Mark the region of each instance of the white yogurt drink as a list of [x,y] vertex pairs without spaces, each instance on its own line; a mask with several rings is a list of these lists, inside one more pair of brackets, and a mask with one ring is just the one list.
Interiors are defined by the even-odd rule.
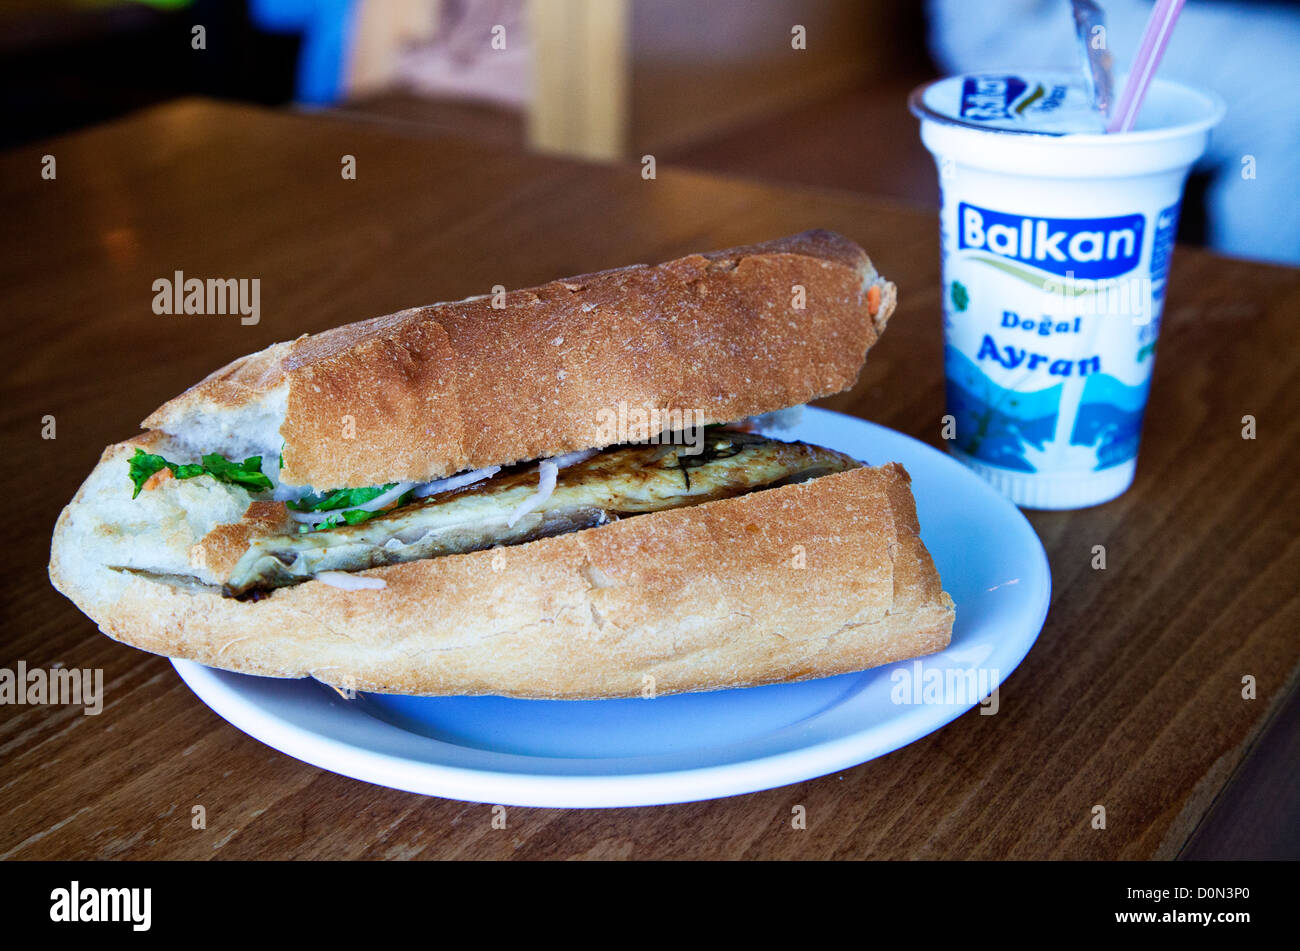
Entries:
[[909,103],[921,120],[921,139],[937,160],[942,192],[941,224],[947,413],[945,433],[951,452],[1021,506],[1062,510],[1097,504],[1121,495],[1132,482],[1155,353],[1167,274],[1184,183],[1225,109],[1218,97],[1158,79],[1152,83],[1135,131],[1106,135],[1081,81],[1057,73],[953,76],[915,89]]

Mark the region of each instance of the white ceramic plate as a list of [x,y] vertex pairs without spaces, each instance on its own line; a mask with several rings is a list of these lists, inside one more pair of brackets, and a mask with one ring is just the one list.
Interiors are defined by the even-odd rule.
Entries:
[[453,799],[524,806],[601,807],[661,804],[715,798],[786,785],[849,767],[897,749],[941,727],[974,706],[1013,671],[1038,637],[1050,602],[1050,576],[1046,555],[1034,531],[1017,509],[967,468],[915,439],[855,418],[810,408],[797,428],[773,434],[835,448],[872,464],[901,461],[912,476],[923,538],[957,607],[952,645],[940,654],[858,673],[801,683],[641,700],[555,701],[496,698],[413,698],[364,695],[350,702],[312,680],[289,681],[235,674],[174,660],[177,671],[200,699],[234,726],[284,753],[319,767],[384,786]]

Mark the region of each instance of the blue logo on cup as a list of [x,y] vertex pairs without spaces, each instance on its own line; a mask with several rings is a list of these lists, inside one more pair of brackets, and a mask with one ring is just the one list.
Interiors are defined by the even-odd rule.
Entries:
[[960,117],[980,121],[987,121],[1011,117],[1010,107],[1026,91],[1027,85],[1022,79],[1011,76],[1000,77],[983,76],[967,78],[963,83]]
[[959,117],[974,122],[994,123],[1009,120],[1024,122],[1053,113],[1062,107],[1067,97],[1069,87],[1060,83],[1048,85],[1036,81],[1031,87],[1024,79],[1013,76],[975,76],[963,80]]
[[983,251],[1057,275],[1092,280],[1118,277],[1137,267],[1141,254],[1145,220],[1142,214],[1088,219],[1040,218],[998,212],[961,202],[958,208],[958,248]]

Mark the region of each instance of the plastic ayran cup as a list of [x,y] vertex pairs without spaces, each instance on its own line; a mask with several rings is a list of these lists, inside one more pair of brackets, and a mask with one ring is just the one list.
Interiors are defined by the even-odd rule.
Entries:
[[1073,77],[1048,73],[954,76],[917,88],[910,97],[911,110],[921,118],[921,140],[937,160],[942,194],[941,229],[947,406],[943,430],[950,451],[1020,506],[1063,510],[1097,504],[1121,495],[1133,481],[1182,192],[1188,172],[1207,147],[1209,131],[1223,116],[1225,106],[1216,96],[1167,81],[1153,81],[1135,131],[1116,134],[1074,131],[1100,119],[1067,106],[1080,95]]

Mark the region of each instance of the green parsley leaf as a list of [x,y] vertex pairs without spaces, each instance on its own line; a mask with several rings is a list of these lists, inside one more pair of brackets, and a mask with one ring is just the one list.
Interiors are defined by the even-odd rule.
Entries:
[[335,509],[352,508],[370,501],[394,487],[397,483],[390,483],[383,486],[338,489],[328,492],[309,495],[295,501],[287,502],[289,507],[297,511],[327,511]]
[[218,454],[203,455],[201,464],[176,464],[168,461],[160,455],[147,453],[138,447],[129,462],[130,477],[135,486],[132,498],[137,497],[145,482],[164,467],[170,470],[173,476],[179,479],[187,479],[207,474],[221,482],[243,486],[251,491],[268,490],[272,488],[271,480],[261,472],[261,456],[248,457],[241,463],[230,461]]
[[[366,502],[391,489],[397,483],[391,483],[384,486],[352,489],[340,489],[288,502],[287,506],[298,511],[330,511],[336,509],[340,510],[315,526],[304,524],[298,526],[299,533],[327,530],[344,524],[353,525],[360,524],[383,513],[383,511],[366,511],[354,507]],[[401,494],[393,503],[392,508],[400,507],[410,501],[413,495],[413,490]]]
[[141,449],[137,448],[134,455],[129,461],[130,477],[135,486],[132,498],[137,497],[142,489],[144,483],[156,473],[167,465],[166,461],[162,456],[148,453]]
[[241,463],[232,462],[217,454],[208,454],[203,456],[199,474],[205,471],[219,481],[241,485],[249,488],[266,490],[272,488],[271,480],[261,471],[261,456],[249,457]]

